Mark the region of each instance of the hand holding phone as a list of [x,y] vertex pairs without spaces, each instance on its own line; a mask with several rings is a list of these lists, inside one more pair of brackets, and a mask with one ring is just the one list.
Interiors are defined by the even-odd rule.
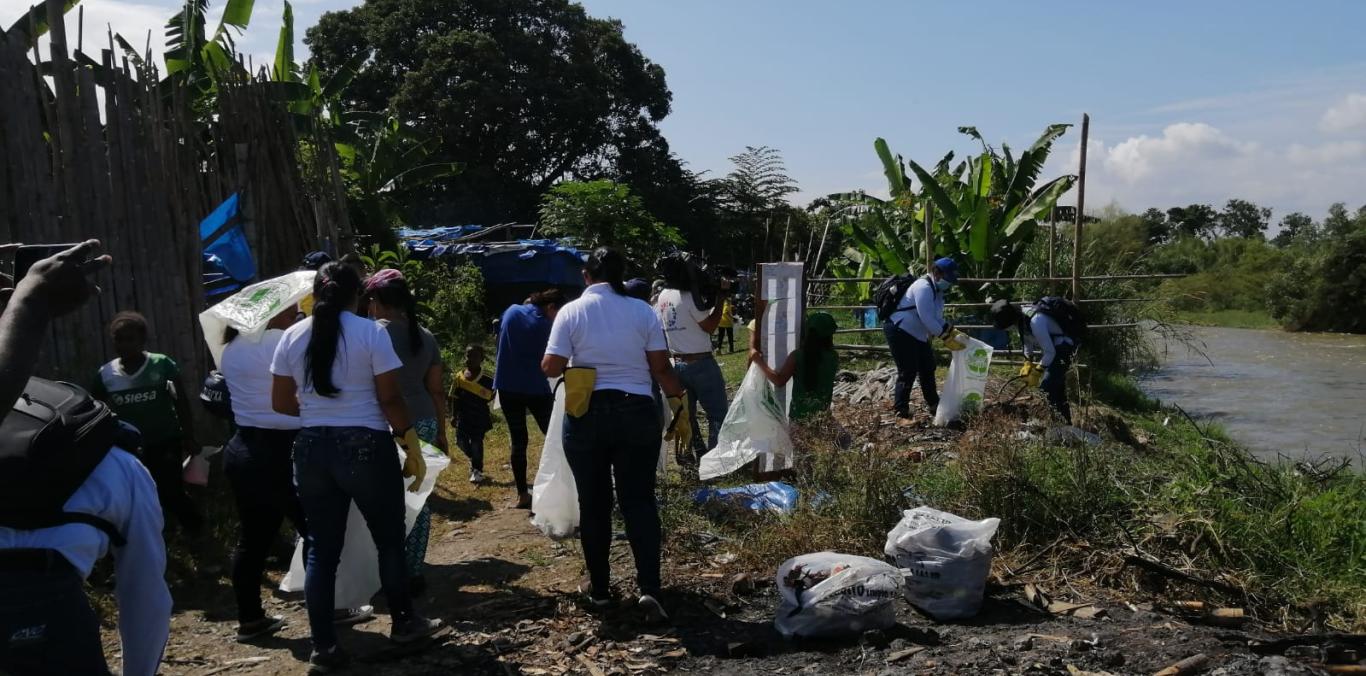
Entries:
[[59,316],[75,310],[92,295],[99,293],[100,289],[90,278],[93,273],[109,265],[112,260],[109,255],[100,255],[101,243],[93,239],[79,244],[69,245],[32,245],[20,247],[15,256],[16,289],[14,295],[15,303],[21,298],[36,297],[51,316]]

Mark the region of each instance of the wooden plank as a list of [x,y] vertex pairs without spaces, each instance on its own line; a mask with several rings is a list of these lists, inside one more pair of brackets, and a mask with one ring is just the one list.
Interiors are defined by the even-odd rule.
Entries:
[[1077,205],[1074,225],[1072,266],[1071,279],[1072,301],[1080,300],[1082,294],[1080,271],[1083,231],[1085,190],[1088,142],[1089,138],[1089,114],[1083,114],[1077,187]]

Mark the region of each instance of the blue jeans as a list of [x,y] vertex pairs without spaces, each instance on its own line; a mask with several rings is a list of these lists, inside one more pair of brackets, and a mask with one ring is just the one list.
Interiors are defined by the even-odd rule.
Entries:
[[656,471],[661,435],[658,411],[652,398],[613,390],[601,390],[593,393],[588,411],[581,417],[565,416],[563,436],[565,454],[576,482],[580,511],[580,537],[594,595],[600,598],[607,597],[610,583],[610,548],[613,535],[612,524],[613,486],[620,505],[636,566],[638,586],[642,594],[658,595],[660,588],[660,522],[655,493]]
[[1049,403],[1060,416],[1071,426],[1072,420],[1069,405],[1066,398],[1066,373],[1070,366],[1075,349],[1073,345],[1063,344],[1055,346],[1055,355],[1053,361],[1047,368],[1040,384],[1041,389],[1046,393]]
[[935,379],[935,362],[933,352],[928,342],[918,340],[892,322],[885,322],[883,326],[885,335],[897,369],[893,403],[895,411],[903,415],[909,415],[909,402],[910,392],[917,378],[919,378],[925,403],[932,414],[937,408],[939,401]]
[[109,674],[100,639],[99,622],[87,599],[82,578],[74,567],[59,561],[53,569],[45,571],[5,571],[0,574],[0,673],[72,675]]
[[295,481],[308,526],[310,546],[306,563],[305,596],[313,644],[318,650],[328,650],[337,644],[333,618],[336,572],[344,542],[350,504],[353,499],[365,520],[376,547],[381,582],[396,624],[403,622],[413,613],[404,558],[405,514],[403,479],[394,441],[388,432],[359,427],[306,427],[300,431],[293,449]]
[[[689,394],[690,418],[693,432],[692,445],[695,452],[699,456],[716,447],[719,433],[727,412],[727,399],[725,382],[719,365],[713,357],[707,356],[691,363],[675,362],[675,371],[682,385]],[[699,403],[705,412],[708,422],[708,432],[704,448],[697,408]]]

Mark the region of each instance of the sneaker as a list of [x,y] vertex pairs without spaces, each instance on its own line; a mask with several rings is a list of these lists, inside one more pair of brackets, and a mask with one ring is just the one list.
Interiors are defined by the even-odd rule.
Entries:
[[283,616],[276,615],[274,616],[267,616],[251,622],[239,624],[236,641],[240,643],[246,643],[275,633],[285,626],[286,622]]
[[363,623],[373,619],[374,615],[374,608],[370,605],[364,605],[354,608],[349,608],[335,609],[333,615],[333,624],[339,626],[348,626]]
[[486,478],[483,472],[479,470],[473,470],[469,477],[469,482],[472,484],[481,484],[485,482]]
[[649,594],[645,594],[640,597],[637,604],[644,614],[644,620],[646,624],[661,624],[669,621],[669,617],[658,600],[653,596]]
[[390,636],[391,641],[401,644],[410,644],[431,637],[443,628],[444,624],[440,619],[422,617],[415,614],[407,619],[402,625],[395,625]]
[[309,661],[310,666],[309,674],[329,674],[344,668],[349,664],[349,657],[336,646],[326,651],[320,651],[315,648],[312,652]]
[[580,582],[578,589],[581,594],[587,599],[593,609],[598,610],[608,610],[616,607],[616,601],[609,594],[605,596],[598,596],[593,593],[592,585],[590,581],[586,579]]

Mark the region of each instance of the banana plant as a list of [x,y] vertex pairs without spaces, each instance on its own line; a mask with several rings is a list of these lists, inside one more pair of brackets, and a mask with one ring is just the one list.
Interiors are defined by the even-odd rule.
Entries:
[[[982,147],[982,153],[967,158],[951,169],[952,156],[946,156],[931,172],[912,160],[905,161],[920,185],[920,200],[935,209],[932,236],[935,256],[953,256],[959,264],[962,276],[987,278],[1010,277],[1014,275],[1037,231],[1039,221],[1051,213],[1059,198],[1074,186],[1077,176],[1066,174],[1039,185],[1040,175],[1055,142],[1070,125],[1056,124],[1048,126],[1035,142],[1016,157],[1008,145],[1003,144],[1000,152],[985,142],[975,127],[961,127],[959,131],[978,141]],[[1009,285],[989,284],[964,286],[965,294],[979,300],[1005,293]]]

